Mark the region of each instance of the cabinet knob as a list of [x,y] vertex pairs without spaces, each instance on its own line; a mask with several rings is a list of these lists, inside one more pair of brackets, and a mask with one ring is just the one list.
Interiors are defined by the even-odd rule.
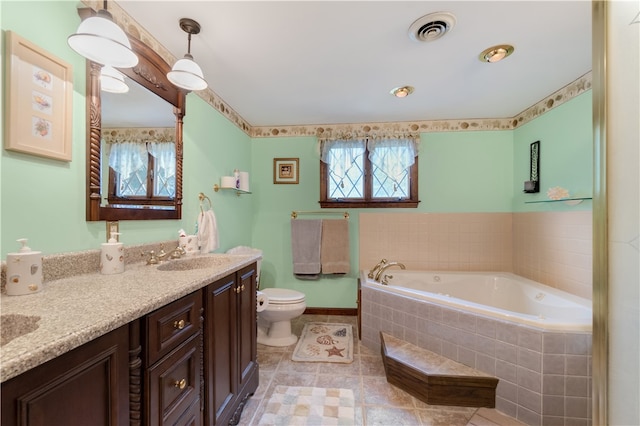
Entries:
[[180,380],[175,382],[174,385],[175,387],[181,389],[179,390],[183,390],[186,386],[186,378],[185,380],[184,378]]
[[245,285],[243,284],[240,289],[240,291],[244,291],[245,287]]
[[240,287],[236,287],[234,291],[238,294],[241,292],[241,288]]
[[186,324],[184,320],[182,319],[178,321],[175,321],[173,325],[176,329],[180,330],[184,329],[184,328]]

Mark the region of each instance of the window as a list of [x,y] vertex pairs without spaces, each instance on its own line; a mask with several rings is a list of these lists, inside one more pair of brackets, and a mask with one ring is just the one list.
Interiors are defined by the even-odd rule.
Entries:
[[122,142],[111,144],[109,156],[109,178],[108,199],[110,204],[146,204],[151,201],[156,204],[165,200],[169,205],[175,197],[175,182],[176,176],[175,163],[175,144],[166,142]]
[[375,140],[361,139],[359,140],[322,140],[320,171],[320,205],[324,208],[411,207],[418,207],[418,169],[416,143],[410,139],[395,139]]

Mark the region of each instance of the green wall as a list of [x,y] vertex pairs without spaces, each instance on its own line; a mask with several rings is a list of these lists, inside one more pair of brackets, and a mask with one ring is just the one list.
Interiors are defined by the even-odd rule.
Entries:
[[[282,137],[253,139],[252,190],[257,208],[253,218],[253,246],[264,250],[261,287],[283,287],[296,289],[305,293],[308,307],[355,307],[358,270],[358,215],[364,209],[349,209],[351,273],[341,277],[324,277],[317,281],[298,280],[293,276],[290,225],[292,211],[319,210],[319,154],[316,137]],[[512,132],[497,132],[430,133],[421,135],[419,155],[419,181],[420,203],[418,209],[377,209],[386,213],[394,211],[411,212],[510,212],[513,185],[512,170],[513,145]],[[295,157],[300,159],[300,179],[297,185],[273,184],[273,158]]]
[[[308,307],[356,307],[359,209],[350,209],[350,247],[352,270],[348,276],[327,278],[314,282],[296,280],[291,272],[290,217],[292,210],[319,210],[319,157],[316,137],[250,138],[195,94],[188,94],[184,133],[183,219],[179,221],[122,221],[121,228],[124,244],[135,244],[176,238],[178,229],[193,232],[199,208],[198,192],[203,192],[211,199],[217,220],[222,251],[237,245],[250,245],[264,250],[261,285],[265,287],[287,287],[306,292]],[[592,162],[591,92],[589,91],[513,131],[457,132],[425,133],[421,135],[419,162],[420,205],[417,209],[377,210],[386,212],[509,212],[574,209],[591,209],[590,201],[572,208],[561,203],[525,204],[525,200],[544,199],[550,186],[563,186],[576,195],[591,196]],[[0,257],[17,249],[16,238],[27,237],[32,248],[50,254],[99,248],[105,237],[104,222],[85,222],[85,89],[84,60],[67,46],[66,39],[78,27],[77,3],[66,1],[23,2],[3,0],[0,4],[4,64],[4,30],[12,30],[74,66],[73,118],[73,162],[67,163],[2,150],[0,161]],[[229,175],[236,168],[250,172],[252,194],[238,196],[232,191],[214,192],[212,188],[222,175]],[[298,185],[273,185],[273,158],[300,158],[300,181]],[[529,174],[529,143],[541,140],[541,194],[522,194],[522,187]]]
[[[570,196],[581,197],[591,197],[593,182],[593,138],[592,115],[592,92],[589,90],[513,131],[514,137],[514,155],[513,162],[515,183],[514,188],[513,211],[591,210],[592,206],[591,200],[587,200],[576,206],[568,206],[561,202],[545,203],[526,203],[527,201],[546,200],[548,188],[559,186],[569,190]],[[524,181],[529,180],[529,157],[530,143],[540,140],[540,193],[529,194],[523,193]]]
[[[0,255],[4,261],[6,253],[15,251],[18,246],[15,239],[27,237],[32,248],[50,254],[99,248],[105,237],[105,222],[85,222],[85,60],[68,47],[66,38],[76,30],[80,20],[75,8],[79,3],[67,1],[21,2],[15,1],[1,1],[1,13],[3,65],[4,61],[4,30],[11,30],[71,64],[74,70],[72,162],[63,162],[3,150],[0,159]],[[183,219],[179,221],[122,221],[120,225],[124,244],[135,244],[177,238],[178,229],[193,231],[199,209],[198,192],[204,192],[213,202],[220,234],[221,251],[239,244],[248,245],[251,241],[251,229],[245,226],[251,220],[252,198],[237,198],[214,192],[212,188],[222,174],[229,174],[233,168],[248,170],[251,163],[251,142],[248,136],[193,93],[187,97],[184,138],[184,158]]]

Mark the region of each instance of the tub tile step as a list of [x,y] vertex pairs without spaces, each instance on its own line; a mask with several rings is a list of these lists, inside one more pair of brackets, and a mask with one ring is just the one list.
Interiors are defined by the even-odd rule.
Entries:
[[385,333],[381,332],[382,356],[388,382],[396,386],[424,402],[428,404],[495,408],[495,395],[498,379],[494,377],[402,340]]

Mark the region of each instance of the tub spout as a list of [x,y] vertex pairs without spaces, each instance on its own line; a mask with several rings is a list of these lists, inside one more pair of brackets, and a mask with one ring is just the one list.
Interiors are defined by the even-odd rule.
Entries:
[[405,265],[399,262],[388,262],[379,268],[377,272],[374,277],[374,281],[380,282],[380,278],[385,270],[393,266],[397,266],[404,270],[405,268],[406,270]]
[[372,278],[373,279],[378,270],[384,265],[387,264],[387,259],[384,259],[384,258],[370,270],[368,274],[368,278]]

